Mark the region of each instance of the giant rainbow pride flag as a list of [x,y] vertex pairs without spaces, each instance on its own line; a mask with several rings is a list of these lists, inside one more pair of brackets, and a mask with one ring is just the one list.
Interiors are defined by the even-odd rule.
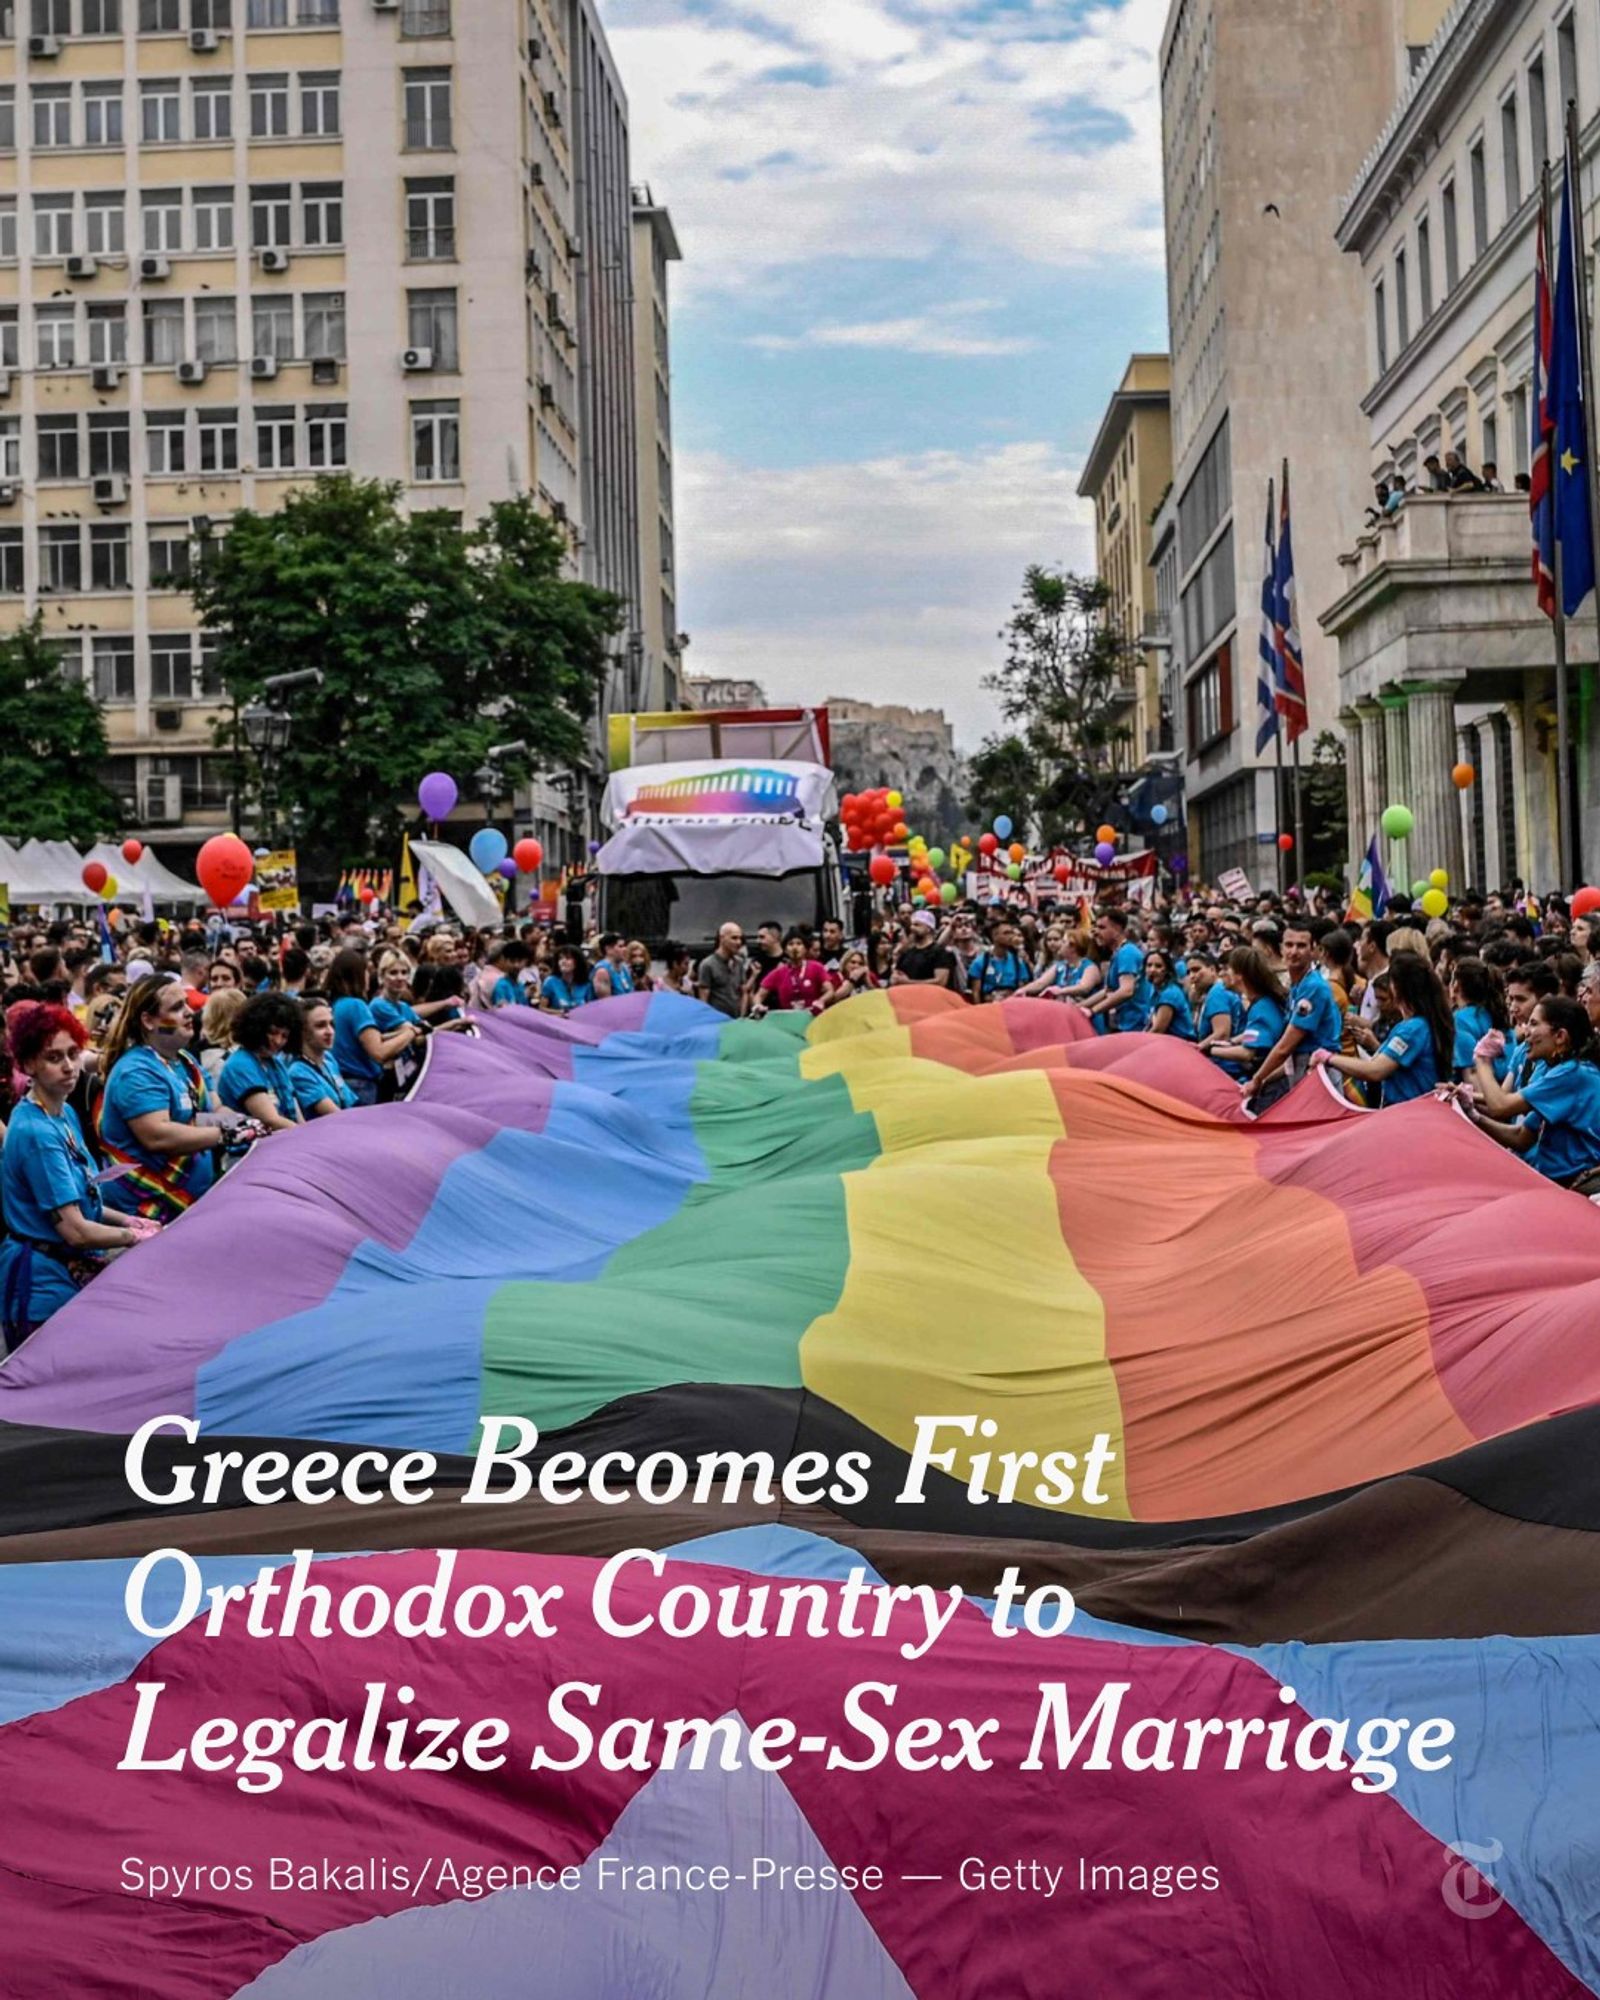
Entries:
[[[970,1011],[947,995],[907,988],[809,1017],[732,1024],[672,995],[611,1001],[570,1019],[500,1013],[473,1040],[438,1039],[411,1100],[273,1139],[178,1226],[104,1277],[0,1370],[0,1880],[6,1994],[510,1996],[539,1964],[562,1995],[954,1996],[1170,1993],[1226,1994],[1561,1995],[1600,1992],[1600,1337],[1600,1211],[1547,1185],[1436,1102],[1361,1114],[1313,1080],[1255,1125],[1196,1051],[1153,1038],[1095,1039],[1049,1002]],[[907,1713],[990,1715],[1024,1737],[1044,1679],[1083,1699],[1109,1677],[1129,1681],[1140,1714],[1271,1716],[1288,1685],[1304,1715],[1450,1717],[1462,1753],[1370,1796],[1328,1771],[827,1771],[510,1771],[501,1780],[301,1774],[263,1797],[193,1773],[115,1774],[138,1681],[162,1680],[180,1716],[360,1709],[366,1682],[411,1683],[443,1713],[533,1708],[564,1678],[602,1681],[608,1714],[788,1715],[823,1732],[854,1681],[898,1681]],[[329,1577],[407,1586],[449,1545],[485,1580],[582,1583],[607,1554],[647,1546],[672,1558],[641,1604],[707,1567],[839,1583],[858,1561],[884,1580],[993,1591],[1005,1566],[1074,1591],[1080,1616],[1059,1638],[998,1637],[974,1607],[914,1666],[883,1641],[610,1641],[574,1617],[549,1644],[138,1640],[121,1612],[129,1563],[177,1541],[228,1582],[297,1547],[321,1550]],[[126,1435],[158,1414],[192,1413],[215,1439],[427,1448],[459,1486],[485,1413],[535,1420],[539,1452],[870,1451],[874,1474],[859,1502],[459,1508],[448,1489],[424,1506],[141,1507],[121,1476]],[[961,1452],[915,1511],[896,1505],[919,1413],[992,1419],[998,1448],[1046,1452],[1106,1433],[1116,1452],[1104,1507],[999,1499],[996,1475]],[[760,1851],[800,1864],[889,1862],[884,1889],[833,1898],[618,1899],[606,1873],[617,1859],[734,1859]],[[274,1854],[505,1860],[510,1852],[577,1871],[571,1892],[269,1888]],[[966,1862],[1010,1859],[1214,1865],[1218,1893],[1166,1899],[1068,1889],[1011,1903],[961,1886]],[[189,1851],[254,1861],[252,1885],[130,1898],[120,1859]]]

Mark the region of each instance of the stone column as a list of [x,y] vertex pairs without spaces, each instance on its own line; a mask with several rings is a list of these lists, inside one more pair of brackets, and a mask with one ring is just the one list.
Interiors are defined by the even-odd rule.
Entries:
[[[1475,817],[1483,779],[1483,768],[1486,751],[1478,724],[1463,724],[1456,729],[1456,762],[1470,764],[1478,774],[1476,786],[1464,792],[1454,792],[1464,859],[1464,881],[1482,890],[1488,886],[1478,879],[1475,849]],[[1485,874],[1489,873],[1490,859],[1489,829],[1485,821]]]
[[1505,710],[1510,735],[1509,758],[1511,768],[1508,777],[1512,792],[1515,835],[1515,852],[1511,859],[1513,872],[1526,888],[1531,887],[1536,870],[1536,845],[1533,832],[1527,746],[1522,702],[1518,700],[1507,703]]
[[1339,718],[1345,741],[1348,832],[1347,837],[1348,863],[1351,883],[1355,883],[1370,834],[1362,832],[1365,807],[1364,750],[1363,738],[1358,714],[1354,709],[1342,711]]
[[1367,845],[1380,830],[1379,822],[1386,801],[1384,712],[1377,700],[1367,699],[1357,704],[1362,750],[1362,804],[1359,826],[1351,844],[1364,856]]
[[1460,681],[1431,681],[1410,685],[1407,713],[1410,755],[1410,804],[1416,818],[1416,830],[1409,847],[1418,878],[1440,868],[1447,870],[1452,892],[1459,892],[1466,882],[1459,805],[1450,774],[1456,760],[1455,696]]
[[1503,767],[1492,713],[1479,723],[1477,729],[1479,786],[1481,790],[1485,827],[1486,869],[1488,878],[1482,886],[1486,892],[1508,886],[1515,872],[1515,856],[1505,852],[1502,834],[1502,787],[1509,782],[1509,774]]
[[[1403,804],[1415,809],[1411,796],[1407,695],[1401,688],[1387,688],[1380,695],[1383,715],[1385,794],[1382,805]],[[1385,838],[1382,847],[1388,879],[1397,893],[1408,892],[1413,879],[1409,866],[1409,841]]]

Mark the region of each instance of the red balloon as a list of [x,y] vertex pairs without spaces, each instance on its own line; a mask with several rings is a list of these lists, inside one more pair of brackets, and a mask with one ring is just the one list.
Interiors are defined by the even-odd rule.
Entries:
[[223,909],[233,901],[254,877],[255,865],[253,854],[244,841],[231,833],[214,837],[205,843],[197,857],[196,872],[200,884],[215,905]]
[[1278,847],[1285,852],[1292,851],[1295,845],[1293,834],[1285,833],[1278,836]]
[[96,861],[89,861],[82,867],[81,879],[85,887],[95,894],[102,893],[109,878],[108,871],[104,865]]
[[1570,907],[1571,914],[1574,919],[1585,919],[1600,911],[1600,887],[1586,886],[1577,891],[1572,899]]
[[542,846],[537,840],[526,838],[518,841],[513,849],[513,858],[520,873],[532,875],[537,872],[542,862],[543,856]]
[[999,847],[998,838],[991,832],[987,832],[980,837],[978,844],[980,852],[987,856],[991,856],[996,853]]
[[364,885],[359,892],[359,900],[367,906],[377,901],[376,891],[369,885]]
[[141,859],[145,851],[142,843],[136,839],[130,838],[122,844],[120,851],[123,858],[131,865],[136,865]]
[[1070,864],[1064,862],[1057,864],[1053,872],[1058,883],[1065,885],[1071,880],[1073,871]]
[[898,870],[892,858],[882,855],[874,857],[869,866],[869,875],[874,884],[883,887],[890,887],[897,878]]

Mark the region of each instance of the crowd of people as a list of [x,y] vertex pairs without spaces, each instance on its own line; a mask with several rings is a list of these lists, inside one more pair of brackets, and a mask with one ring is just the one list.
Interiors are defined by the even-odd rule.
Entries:
[[561,1014],[635,992],[678,992],[734,1020],[793,1010],[821,1013],[872,989],[926,983],[981,1006],[1039,999],[1079,1009],[1098,1033],[1151,1033],[1194,1044],[1262,1112],[1316,1067],[1355,1104],[1377,1110],[1437,1092],[1450,1097],[1481,1130],[1555,1183],[1600,1194],[1600,921],[1572,920],[1562,898],[1463,897],[1450,920],[1415,917],[1404,902],[1383,920],[1345,924],[1324,899],[1262,897],[1250,908],[1197,894],[1149,907],[1007,904],[858,908],[859,935],[834,920],[813,929],[725,923],[708,954],[605,934],[577,942],[530,922],[493,932],[345,914],[284,925],[127,923],[110,947],[82,921],[21,924],[0,935],[0,1200],[0,1321],[9,1350],[109,1262],[186,1212],[249,1147],[284,1130],[373,1104],[406,1088],[429,1035],[466,1029],[472,1014],[526,1007]]

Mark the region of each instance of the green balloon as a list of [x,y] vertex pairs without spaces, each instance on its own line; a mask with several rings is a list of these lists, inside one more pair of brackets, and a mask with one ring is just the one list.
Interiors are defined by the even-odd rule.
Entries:
[[941,889],[941,898],[943,903],[947,905],[954,904],[958,899],[960,891],[955,883],[945,883]]
[[1419,901],[1430,892],[1432,885],[1430,881],[1424,879],[1413,883],[1411,887],[1412,900]]
[[1011,881],[1021,881],[1023,872],[1022,866],[1014,862],[1007,865],[1007,875]]
[[1404,839],[1414,831],[1415,821],[1413,813],[1403,805],[1391,804],[1382,814],[1381,823],[1384,834],[1392,839]]
[[941,848],[935,847],[927,850],[927,860],[931,869],[938,870],[944,866],[946,859],[945,851]]

